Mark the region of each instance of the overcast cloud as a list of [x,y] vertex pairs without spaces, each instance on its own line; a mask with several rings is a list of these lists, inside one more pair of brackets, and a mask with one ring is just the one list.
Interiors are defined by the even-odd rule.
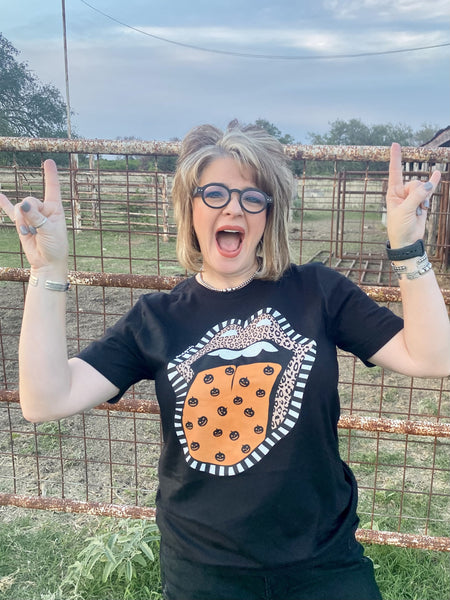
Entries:
[[[418,0],[332,0],[303,1],[169,0],[89,0],[87,4],[136,29],[131,29],[100,14],[81,0],[66,0],[71,105],[74,112],[73,127],[83,137],[108,138],[134,136],[144,139],[166,139],[183,136],[190,127],[205,121],[223,127],[235,117],[247,123],[259,118],[267,119],[300,142],[308,143],[307,132],[324,133],[335,119],[359,118],[368,124],[383,123],[403,123],[417,129],[426,122],[443,128],[450,124],[449,46],[412,52],[350,58],[329,58],[338,55],[385,52],[450,43],[449,24],[450,5],[448,0],[435,0],[429,4]],[[37,3],[33,0],[19,0],[2,7],[0,32],[21,52],[20,59],[26,61],[42,82],[55,84],[65,95],[61,0]],[[211,50],[206,52],[156,39],[151,35]],[[285,58],[255,58],[217,53],[211,51],[272,56]]]

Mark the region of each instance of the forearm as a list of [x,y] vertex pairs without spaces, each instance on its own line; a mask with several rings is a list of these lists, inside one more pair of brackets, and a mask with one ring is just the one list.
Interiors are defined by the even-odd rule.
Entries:
[[54,281],[62,283],[66,282],[67,272],[63,266],[32,271],[35,285],[29,284],[25,304],[19,348],[19,384],[21,405],[25,418],[32,421],[48,420],[56,417],[60,411],[60,404],[66,402],[70,392],[70,371],[68,363],[66,335],[66,293],[45,288],[45,281]]
[[400,145],[393,143],[391,149],[388,188],[386,196],[388,237],[390,242],[388,249],[388,257],[393,263],[394,269],[399,276],[403,307],[404,329],[374,355],[375,363],[408,375],[427,377],[449,376],[450,372],[450,326],[446,306],[437,281],[427,257],[422,240],[424,235],[430,200],[440,181],[440,171],[433,171],[428,181],[423,182],[419,179],[413,179],[405,183],[403,179]]
[[[66,336],[66,291],[57,291],[64,288],[67,277],[68,244],[64,210],[62,205],[57,170],[54,161],[48,160],[44,162],[45,185],[45,198],[43,202],[31,196],[13,206],[6,196],[0,193],[0,206],[15,224],[21,243],[32,269],[25,304],[19,348],[19,383],[21,404],[24,416],[31,421],[41,421],[58,419],[93,407],[117,395],[119,389],[91,366],[76,357],[68,362]],[[50,283],[47,287],[45,282],[56,282],[56,286]]]
[[[431,270],[413,280],[402,277],[399,283],[402,297],[404,324],[404,343],[411,361],[415,364],[417,375],[427,376],[443,376],[450,375],[450,323],[446,306],[436,278],[434,272]],[[406,267],[410,268],[409,261],[403,261]],[[415,259],[412,259],[411,263],[415,264]]]

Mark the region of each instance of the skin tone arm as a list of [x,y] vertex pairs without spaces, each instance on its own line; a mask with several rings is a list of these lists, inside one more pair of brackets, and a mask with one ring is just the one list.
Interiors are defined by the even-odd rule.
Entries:
[[[19,386],[21,406],[25,419],[35,422],[53,420],[68,416],[100,404],[117,394],[118,389],[94,368],[78,358],[68,360],[66,337],[66,293],[45,289],[45,281],[67,282],[68,245],[66,227],[56,166],[52,159],[44,162],[45,184],[45,199],[43,203],[32,196],[13,206],[4,195],[0,193],[0,206],[16,224],[22,245],[31,267],[31,273],[37,284],[28,286],[25,304],[19,348]],[[39,226],[35,231],[29,227]]]
[[[399,282],[402,300],[404,323],[404,329],[395,336],[369,360],[375,364],[406,375],[418,377],[442,377],[450,375],[450,323],[446,307],[434,273],[430,270],[416,279],[410,280],[402,276]],[[387,197],[387,219],[388,235],[392,249],[400,248],[414,243],[424,237],[427,208],[427,199],[433,192],[440,180],[440,174],[437,170],[431,175],[429,185],[414,181],[404,184],[402,176],[401,149],[398,144],[392,144]],[[396,263],[407,266],[413,272],[416,268],[416,258]],[[422,209],[421,214],[416,213],[418,206]]]

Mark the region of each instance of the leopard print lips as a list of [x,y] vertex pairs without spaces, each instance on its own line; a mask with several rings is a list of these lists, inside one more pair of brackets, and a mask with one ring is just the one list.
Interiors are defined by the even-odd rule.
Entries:
[[236,319],[224,322],[211,329],[199,342],[174,359],[168,366],[168,375],[176,395],[175,428],[189,467],[215,475],[236,475],[252,467],[267,454],[276,443],[290,432],[299,419],[304,388],[315,358],[316,342],[295,332],[285,318],[276,310],[267,307],[243,322]]

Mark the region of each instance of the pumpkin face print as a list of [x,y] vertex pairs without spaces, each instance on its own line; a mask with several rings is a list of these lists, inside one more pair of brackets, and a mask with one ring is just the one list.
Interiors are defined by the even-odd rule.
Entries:
[[288,435],[299,419],[303,393],[315,356],[315,342],[294,331],[280,313],[270,308],[258,312],[243,323],[236,320],[219,324],[204,335],[200,341],[175,358],[168,366],[168,375],[176,394],[175,429],[189,467],[214,475],[233,476],[251,468],[268,454],[279,440]]
[[[261,441],[261,434],[266,431],[269,418],[268,394],[266,399],[258,393],[264,380],[268,391],[272,389],[275,380],[281,369],[281,365],[273,364],[270,376],[263,373],[267,362],[235,367],[235,374],[227,374],[227,367],[217,367],[213,369],[214,379],[210,384],[206,383],[204,375],[201,371],[195,378],[187,396],[194,396],[200,400],[197,406],[191,406],[188,401],[183,410],[183,425],[188,446],[195,441],[199,446],[194,458],[207,463],[220,463],[232,465],[243,459],[242,446],[246,448],[245,454],[257,447]],[[240,385],[240,376],[245,370],[246,394],[241,404],[235,404],[233,400],[235,396],[234,387]],[[218,429],[226,434],[218,445],[216,439]],[[255,433],[255,426],[263,428],[261,433]],[[219,392],[212,394],[211,385]],[[187,423],[194,423],[194,427],[189,428]],[[216,456],[220,448],[220,461]],[[195,417],[200,413],[201,417]]]

